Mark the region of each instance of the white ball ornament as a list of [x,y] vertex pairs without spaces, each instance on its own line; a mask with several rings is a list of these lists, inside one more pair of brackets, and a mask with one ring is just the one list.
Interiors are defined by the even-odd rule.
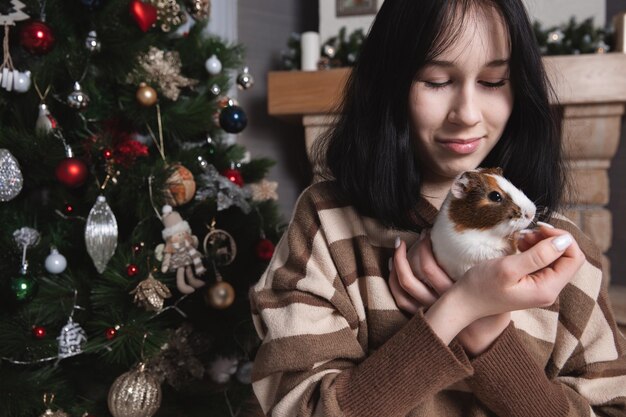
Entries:
[[14,76],[13,80],[14,86],[14,90],[17,92],[23,93],[28,91],[31,85],[31,71],[22,72],[14,71]]
[[220,73],[222,69],[222,64],[220,60],[218,59],[216,55],[212,55],[209,59],[207,59],[205,63],[205,67],[208,73],[212,75],[216,75]]
[[67,265],[67,260],[63,255],[59,253],[57,249],[52,248],[50,253],[47,257],[45,261],[45,267],[47,271],[53,274],[60,274],[66,269]]

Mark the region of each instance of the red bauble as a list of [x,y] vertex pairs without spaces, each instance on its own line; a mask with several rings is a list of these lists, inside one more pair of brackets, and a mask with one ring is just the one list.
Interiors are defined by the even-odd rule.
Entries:
[[129,264],[127,267],[127,274],[129,277],[133,277],[137,275],[139,271],[139,269],[137,265],[133,264]]
[[53,47],[55,43],[55,37],[51,28],[44,22],[36,20],[32,20],[22,25],[20,33],[20,43],[25,49],[34,54],[39,54],[39,55],[48,53]]
[[66,205],[65,203],[64,210],[65,214],[69,215],[73,214],[74,210],[73,206],[71,204],[67,203]]
[[244,185],[243,177],[239,171],[233,168],[230,168],[225,170],[220,174],[223,176],[227,178],[232,182],[241,187]]
[[150,4],[142,2],[138,0],[132,0],[129,5],[130,12],[133,18],[141,30],[144,32],[148,31],[157,21],[157,8]]
[[57,180],[66,186],[71,188],[75,188],[83,185],[87,178],[88,174],[88,170],[86,164],[80,159],[72,157],[63,159],[57,166],[55,173]]
[[102,151],[102,155],[105,160],[108,160],[112,158],[113,156],[113,151],[110,149],[106,148]]
[[107,340],[111,340],[115,338],[117,334],[117,329],[114,327],[110,327],[112,328],[107,328],[105,331],[105,336]]
[[32,329],[32,333],[35,338],[39,339],[43,339],[46,335],[46,329],[42,326],[33,326]]
[[273,243],[268,239],[261,239],[256,246],[256,254],[259,259],[263,261],[268,261],[273,257],[275,247]]

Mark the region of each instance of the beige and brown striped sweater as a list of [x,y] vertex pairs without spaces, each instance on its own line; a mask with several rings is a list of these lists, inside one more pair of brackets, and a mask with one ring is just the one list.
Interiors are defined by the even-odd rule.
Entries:
[[[398,235],[410,245],[418,234],[386,229],[373,219],[359,215],[341,196],[333,182],[320,182],[306,189],[299,199],[288,230],[278,245],[267,271],[250,293],[254,323],[262,341],[253,368],[253,388],[265,413],[272,416],[344,416],[348,417],[435,416],[626,416],[626,344],[616,327],[601,281],[600,258],[590,241],[565,219],[552,221],[556,226],[570,231],[586,253],[587,261],[553,306],[514,312],[512,323],[485,353],[470,361],[456,340],[446,347],[432,331],[421,314],[409,318],[397,309],[387,284],[388,262]],[[431,225],[436,213],[435,208],[425,202],[417,209],[416,230]]]

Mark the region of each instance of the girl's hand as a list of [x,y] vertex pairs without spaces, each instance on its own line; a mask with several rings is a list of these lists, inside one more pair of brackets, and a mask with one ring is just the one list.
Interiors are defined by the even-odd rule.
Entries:
[[[407,259],[405,245],[401,242],[395,253],[389,282],[392,293],[400,309],[415,313],[420,307],[428,308],[435,305],[434,309],[428,313],[427,318],[431,324],[439,327],[442,340],[449,342],[458,334],[461,342],[470,354],[478,354],[485,350],[510,322],[509,311],[551,305],[556,299],[561,290],[576,273],[584,261],[584,255],[570,234],[562,230],[543,226],[538,231],[524,235],[520,243],[521,253],[487,261],[473,267],[457,283],[453,283],[435,262],[429,239],[422,237],[411,249],[409,255],[414,267],[415,275]],[[446,304],[439,301],[444,293],[448,299]]]
[[[416,243],[409,249],[408,260],[404,242],[400,242],[400,246],[396,250],[394,256],[390,261],[391,273],[389,281],[391,292],[399,308],[414,314],[422,307],[427,309],[444,293],[455,284],[439,266],[434,257],[429,236],[425,231]],[[481,318],[475,321],[460,332],[458,338],[466,351],[472,355],[477,355],[486,350],[508,325],[510,321],[510,313]],[[416,276],[425,277],[418,280]]]

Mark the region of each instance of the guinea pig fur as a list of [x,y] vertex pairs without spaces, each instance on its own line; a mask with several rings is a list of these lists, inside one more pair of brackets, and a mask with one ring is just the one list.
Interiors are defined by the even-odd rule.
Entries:
[[460,278],[467,270],[481,261],[515,253],[517,249],[517,232],[529,226],[535,216],[536,208],[526,195],[503,177],[501,168],[483,168],[462,173],[456,179],[442,206],[431,231],[431,237],[433,252],[438,263],[454,281]]

